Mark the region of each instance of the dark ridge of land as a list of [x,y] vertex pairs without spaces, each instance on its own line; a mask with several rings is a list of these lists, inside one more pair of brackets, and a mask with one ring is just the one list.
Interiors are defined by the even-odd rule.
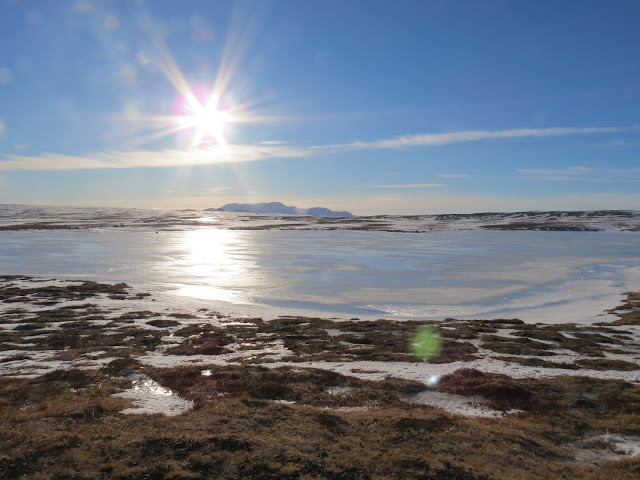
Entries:
[[[447,320],[442,322],[346,321],[286,316],[268,321],[258,318],[226,318],[215,310],[159,311],[146,293],[137,293],[129,285],[92,282],[55,282],[20,276],[0,276],[0,372],[0,431],[0,479],[142,479],[400,479],[455,480],[585,478],[638,479],[640,458],[619,453],[609,435],[640,442],[640,385],[626,381],[562,375],[552,378],[517,378],[465,368],[464,364],[489,353],[498,361],[542,368],[563,368],[574,376],[580,368],[616,373],[638,368],[637,362],[607,359],[606,354],[637,352],[640,293],[630,291],[624,304],[612,311],[619,319],[594,325],[529,325],[517,319],[485,320]],[[372,380],[297,365],[313,361],[350,362],[362,360],[393,362],[421,362],[407,349],[412,334],[419,325],[437,326],[443,337],[442,355],[430,361],[463,365],[433,387],[415,381],[392,378]],[[193,409],[176,416],[122,414],[132,401],[111,395],[132,388],[132,375],[145,375],[192,403]],[[500,418],[472,418],[405,401],[408,396],[430,391],[483,399],[486,405],[501,412],[520,411]],[[143,357],[161,352],[186,359],[185,366],[158,369],[144,362]],[[275,343],[287,348],[278,368],[269,368],[276,359],[266,353]],[[573,351],[578,359],[571,364],[554,361],[558,351]],[[222,365],[214,361],[231,352],[253,354]],[[52,366],[46,373],[27,377],[14,376],[37,372],[48,361]],[[36,356],[43,352],[51,356],[38,363]]]
[[[289,210],[285,213],[222,213],[213,220],[207,218],[205,213],[192,210],[172,211],[153,211],[133,209],[56,209],[52,207],[33,207],[7,206],[4,213],[0,204],[0,231],[41,230],[67,230],[113,228],[151,228],[156,230],[209,226],[239,230],[349,230],[418,233],[453,230],[529,230],[552,231],[595,231],[606,230],[640,232],[640,212],[627,210],[488,212],[465,214],[414,215],[386,215],[333,217],[329,216],[309,216],[307,211]],[[321,209],[313,212],[321,215],[334,214],[348,214],[348,212],[329,212]]]
[[561,223],[551,222],[509,222],[511,223],[484,225],[480,227],[488,230],[526,230],[549,231],[579,231],[596,232],[600,229],[593,227],[591,227],[579,224]]

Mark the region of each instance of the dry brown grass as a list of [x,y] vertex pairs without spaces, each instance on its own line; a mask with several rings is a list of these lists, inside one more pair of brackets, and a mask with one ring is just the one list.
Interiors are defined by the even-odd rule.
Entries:
[[[581,478],[635,480],[640,474],[640,459],[614,457],[596,462],[578,462],[576,446],[606,432],[629,437],[640,435],[640,386],[628,382],[568,376],[546,379],[518,379],[464,368],[442,378],[437,388],[442,392],[481,397],[497,410],[519,409],[523,412],[501,418],[470,418],[403,401],[403,396],[428,388],[422,383],[396,379],[368,381],[323,370],[295,368],[298,361],[327,360],[345,362],[356,360],[417,361],[407,347],[415,328],[435,322],[335,321],[317,318],[283,317],[267,322],[260,319],[233,320],[228,326],[213,326],[206,317],[221,316],[212,311],[158,313],[141,309],[126,313],[103,310],[91,302],[73,306],[56,306],[33,313],[21,308],[4,310],[2,321],[20,325],[20,329],[0,331],[0,349],[14,350],[19,343],[23,352],[10,355],[4,363],[27,360],[39,350],[53,351],[55,360],[77,360],[100,349],[116,359],[100,370],[59,370],[34,378],[0,378],[0,479],[239,479],[361,479],[374,478],[447,480]],[[637,322],[640,294],[630,294],[620,321],[590,327],[527,325],[516,319],[481,321],[448,320],[440,323],[444,342],[440,363],[472,359],[479,355],[477,346],[465,340],[476,340],[484,348],[510,355],[495,358],[540,367],[560,367],[553,362],[554,349],[566,349],[592,356],[564,367],[571,369],[627,370],[636,364],[605,359],[601,351],[623,351],[635,338],[616,326]],[[205,364],[160,370],[142,364],[137,357],[156,351],[170,330],[185,341],[169,349],[169,353],[217,355],[242,342],[257,350],[278,340],[291,351],[289,367],[270,369],[258,363],[272,360],[254,357],[243,364],[215,366]],[[131,387],[130,374],[145,374],[194,403],[194,409],[175,417],[121,414],[131,402],[111,395]],[[26,298],[32,303],[105,296],[128,299],[137,298],[127,287],[88,282],[77,289],[15,291],[11,277],[0,290],[3,300]],[[514,338],[497,335],[506,327]],[[587,446],[612,448],[603,442]],[[204,368],[211,370],[211,376],[201,375]]]
[[[484,395],[496,406],[505,408],[522,407],[529,412],[500,419],[465,418],[424,406],[404,404],[398,395],[426,388],[420,384],[400,380],[364,381],[320,370],[274,369],[245,366],[210,367],[212,376],[201,376],[201,367],[158,370],[129,363],[120,372],[142,371],[196,403],[193,410],[174,418],[157,415],[124,415],[119,412],[128,402],[108,395],[127,387],[130,381],[112,374],[117,370],[55,372],[36,379],[0,378],[0,421],[4,434],[0,442],[0,478],[59,479],[69,478],[168,479],[241,478],[273,479],[368,478],[481,479],[602,478],[633,479],[640,471],[640,460],[626,460],[589,465],[576,463],[571,443],[590,434],[612,431],[628,435],[638,430],[640,388],[631,384],[584,379],[534,381],[462,371],[443,379],[443,390]],[[333,396],[326,389],[338,386],[354,387],[351,395]],[[357,405],[370,407],[367,411],[344,412],[338,408]],[[279,404],[273,400],[291,400],[294,404]],[[591,400],[582,401],[587,391]]]

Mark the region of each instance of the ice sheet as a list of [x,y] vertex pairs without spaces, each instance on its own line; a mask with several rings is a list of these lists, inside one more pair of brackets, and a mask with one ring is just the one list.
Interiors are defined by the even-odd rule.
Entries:
[[157,293],[175,306],[201,303],[226,314],[270,317],[285,314],[339,317],[414,319],[475,318],[520,318],[528,322],[591,322],[607,320],[601,312],[619,305],[624,291],[637,290],[640,283],[640,235],[629,233],[517,231],[450,231],[413,234],[363,231],[242,231],[204,227],[190,227],[180,231],[160,231],[141,229],[7,231],[0,236],[1,273],[38,275],[48,278],[79,278],[106,281],[126,282],[139,289]]

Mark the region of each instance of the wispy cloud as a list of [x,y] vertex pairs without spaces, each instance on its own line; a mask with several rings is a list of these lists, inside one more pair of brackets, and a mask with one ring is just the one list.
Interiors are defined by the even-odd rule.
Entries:
[[235,187],[213,187],[211,188],[207,188],[201,189],[200,193],[204,195],[216,195],[229,193],[229,192],[237,190],[237,188]]
[[473,175],[469,174],[440,174],[436,176],[440,177],[438,178],[453,179],[469,178]]
[[[268,141],[255,145],[234,145],[216,146],[191,150],[158,150],[141,149],[129,151],[114,151],[100,152],[83,156],[72,156],[53,153],[45,153],[39,156],[8,155],[0,160],[0,171],[25,170],[29,171],[122,168],[168,167],[225,163],[248,162],[276,158],[300,158],[323,154],[332,154],[354,150],[377,149],[401,149],[409,147],[426,147],[476,141],[518,138],[538,138],[554,136],[583,135],[640,130],[640,125],[630,127],[598,127],[576,128],[516,129],[489,131],[479,130],[403,136],[367,142],[359,142],[303,147],[295,146],[278,141]],[[549,179],[554,175],[541,173],[534,170],[523,171],[518,174],[531,176],[536,175]],[[440,178],[464,178],[459,174],[442,174]],[[574,178],[577,172],[571,170],[567,176]],[[0,134],[4,131],[0,121]]]
[[[200,188],[194,191],[190,189],[189,194],[193,196],[203,196],[220,195],[227,194],[232,192],[237,191],[237,187],[203,187],[205,188]],[[182,195],[186,192],[180,189],[170,189],[165,192],[171,195]]]
[[618,175],[628,176],[635,175],[640,176],[640,168],[629,168],[627,169],[613,169],[612,172],[613,174]]
[[46,153],[36,157],[16,155],[7,155],[4,160],[0,160],[0,171],[22,170],[27,171],[126,168],[167,167],[190,166],[223,163],[249,162],[272,158],[298,158],[308,156],[309,152],[299,148],[283,145],[227,145],[187,151],[177,150],[137,150],[126,152],[111,151],[102,153],[97,153],[81,157]]
[[639,182],[638,174],[640,174],[640,169],[611,169],[595,168],[580,166],[574,166],[563,169],[522,169],[516,170],[517,176],[524,178],[551,181],[567,181],[590,182]]
[[613,140],[614,141],[604,142],[596,144],[597,147],[610,148],[633,147],[640,146],[640,141]]
[[598,170],[588,167],[578,166],[574,166],[564,169],[520,169],[516,170],[518,176],[526,178],[553,181],[597,181],[602,177],[596,177],[595,174]]
[[411,189],[430,188],[434,188],[447,187],[447,184],[431,183],[427,183],[425,184],[398,184],[376,185],[367,185],[371,188],[392,189]]
[[434,146],[493,139],[527,138],[608,133],[640,130],[640,125],[630,127],[564,127],[537,129],[514,129],[490,131],[482,130],[463,131],[446,133],[408,135],[368,142],[358,142],[320,146],[312,146],[311,149],[395,149],[420,146]]
[[8,85],[13,79],[13,73],[9,68],[3,67],[4,68],[0,68],[0,85]]

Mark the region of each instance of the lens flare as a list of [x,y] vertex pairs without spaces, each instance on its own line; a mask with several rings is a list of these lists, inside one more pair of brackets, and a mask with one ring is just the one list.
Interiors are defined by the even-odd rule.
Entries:
[[442,348],[442,340],[440,332],[436,329],[431,327],[424,326],[417,329],[411,339],[411,349],[414,354],[426,361],[431,359],[440,355]]

